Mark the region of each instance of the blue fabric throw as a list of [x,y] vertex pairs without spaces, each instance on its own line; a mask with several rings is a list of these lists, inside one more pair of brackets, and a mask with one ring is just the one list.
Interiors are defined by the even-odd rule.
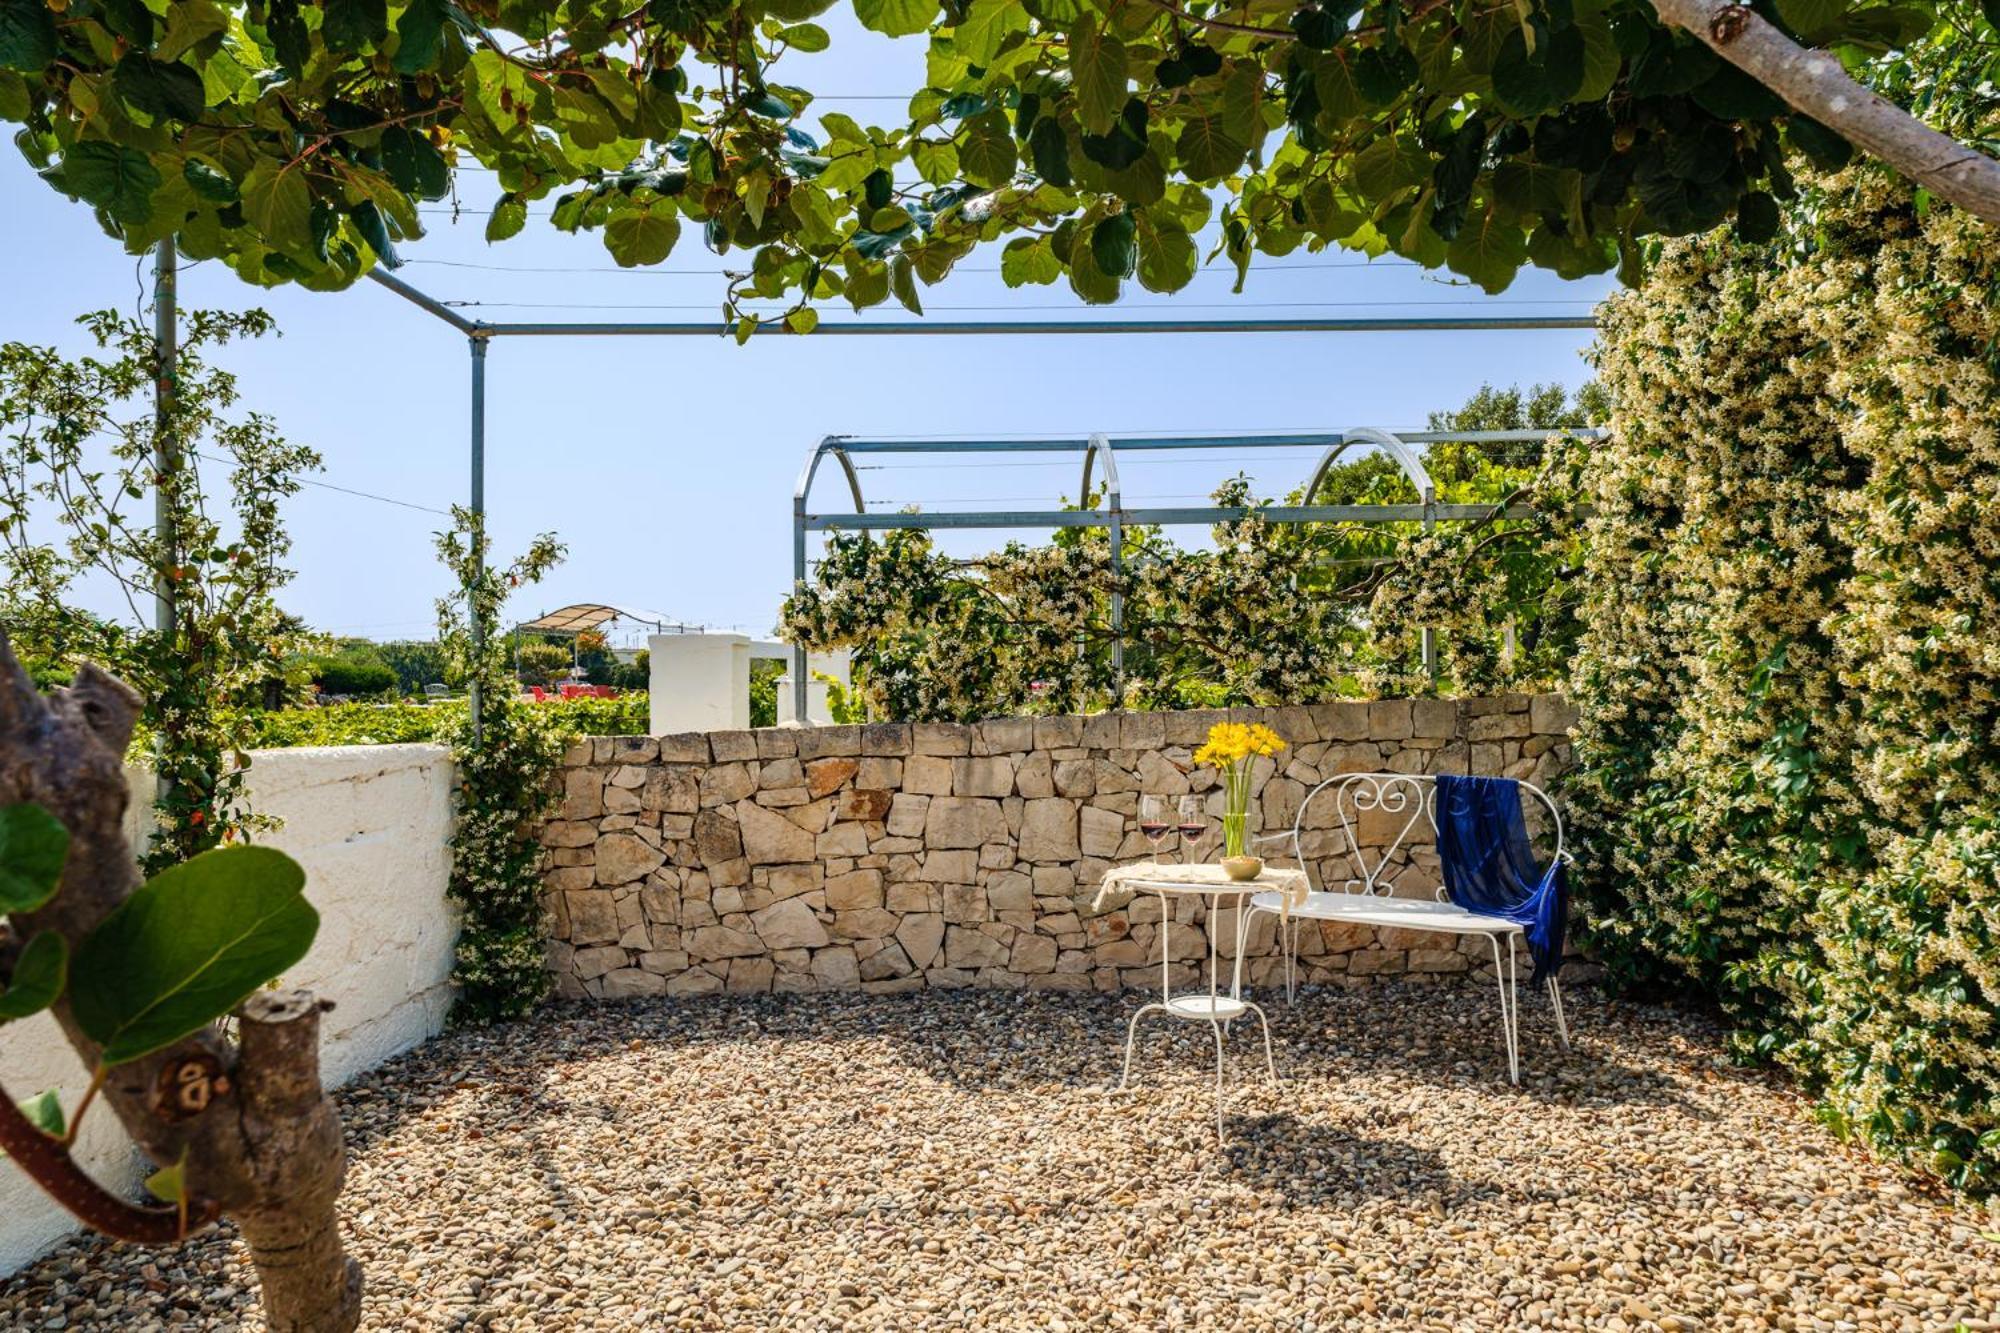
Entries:
[[1532,983],[1554,975],[1563,960],[1568,895],[1565,868],[1560,859],[1544,870],[1535,858],[1523,814],[1519,784],[1512,779],[1441,774],[1437,776],[1438,850],[1449,900],[1471,912],[1502,918],[1523,925],[1534,966]]

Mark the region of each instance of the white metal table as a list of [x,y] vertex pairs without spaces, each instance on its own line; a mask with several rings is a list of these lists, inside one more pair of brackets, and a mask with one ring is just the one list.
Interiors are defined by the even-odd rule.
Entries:
[[[1106,874],[1097,898],[1100,907],[1108,895],[1127,891],[1154,893],[1161,902],[1160,942],[1163,989],[1159,1000],[1146,1002],[1130,1019],[1119,1092],[1127,1089],[1138,1025],[1146,1015],[1157,1011],[1179,1019],[1209,1022],[1214,1035],[1216,1055],[1216,1123],[1219,1141],[1224,1137],[1222,1116],[1224,1092],[1223,1036],[1230,1022],[1253,1013],[1261,1024],[1269,1079],[1277,1082],[1268,1021],[1261,1008],[1240,995],[1244,910],[1249,896],[1274,890],[1301,897],[1309,886],[1302,871],[1266,868],[1254,881],[1230,880],[1220,866],[1142,864],[1115,867]],[[1207,991],[1172,991],[1170,933],[1173,898],[1198,897],[1208,901],[1209,972]],[[1227,994],[1222,992],[1218,959],[1219,911],[1231,898],[1237,911],[1236,960]]]

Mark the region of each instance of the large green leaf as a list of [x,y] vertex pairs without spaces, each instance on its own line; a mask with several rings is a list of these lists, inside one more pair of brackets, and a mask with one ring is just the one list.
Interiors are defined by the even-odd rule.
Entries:
[[1013,177],[1017,160],[1015,146],[1004,115],[997,111],[988,111],[967,122],[958,149],[959,163],[967,179],[976,184],[996,188],[1007,184]]
[[1028,285],[1046,285],[1057,281],[1062,275],[1062,266],[1053,251],[1048,238],[1043,236],[1024,236],[1011,239],[1003,249],[1000,267],[1003,280],[1010,288]]
[[56,893],[69,846],[68,830],[50,813],[36,804],[15,804],[0,809],[0,914],[35,912]]
[[200,75],[185,65],[155,60],[138,53],[131,53],[121,60],[114,71],[113,86],[126,103],[156,121],[170,119],[191,122],[201,119],[206,106],[204,86]]
[[305,956],[317,931],[318,915],[302,896],[304,873],[294,860],[273,848],[234,846],[209,851],[160,873],[119,905],[76,950],[69,989],[75,1018],[85,1034],[104,1048],[102,1059],[109,1065],[134,1060],[201,1030]]
[[680,235],[680,219],[671,204],[662,203],[652,206],[626,209],[616,213],[606,225],[604,239],[606,248],[621,267],[645,266],[660,263],[670,255]]
[[0,1023],[23,1018],[45,1009],[57,999],[65,983],[68,955],[65,939],[54,931],[43,931],[34,936],[23,950],[15,965],[9,985],[0,995]]
[[1100,134],[1107,133],[1116,121],[1127,100],[1128,57],[1125,46],[1109,33],[1087,22],[1071,32],[1068,39],[1070,64],[1078,117],[1085,128]]
[[91,139],[74,145],[65,153],[60,170],[60,182],[77,196],[102,208],[118,221],[129,224],[143,223],[150,215],[153,194],[162,180],[146,153],[121,145]]
[[245,218],[277,249],[304,251],[312,246],[311,218],[312,200],[303,166],[282,164],[271,158],[259,158],[242,185],[242,205]]
[[976,65],[985,66],[997,55],[1008,37],[1017,32],[1026,32],[1029,25],[1028,15],[1018,0],[974,0],[965,11],[965,17],[954,29],[953,40],[957,53]]
[[1137,277],[1142,286],[1151,291],[1165,293],[1178,291],[1189,283],[1197,270],[1198,256],[1196,245],[1189,233],[1177,227],[1159,227],[1143,219],[1138,234]]
[[926,31],[939,14],[938,0],[854,0],[854,13],[864,27],[891,36],[911,36]]
[[55,59],[59,48],[54,12],[39,0],[0,0],[0,68],[38,74]]
[[1205,182],[1218,180],[1233,173],[1242,165],[1247,150],[1245,145],[1226,134],[1221,116],[1193,118],[1183,126],[1177,144],[1180,164],[1189,179]]
[[396,28],[398,43],[393,63],[398,73],[413,74],[428,69],[435,63],[442,48],[442,39],[449,17],[446,0],[412,0],[398,21]]
[[1527,257],[1527,236],[1519,226],[1498,216],[1496,210],[1486,209],[1476,214],[1463,225],[1449,247],[1447,261],[1451,269],[1471,279],[1489,294],[1496,294],[1508,287]]
[[1135,234],[1136,220],[1130,209],[1107,216],[1090,231],[1090,256],[1100,272],[1108,276],[1120,278],[1132,275],[1136,262]]

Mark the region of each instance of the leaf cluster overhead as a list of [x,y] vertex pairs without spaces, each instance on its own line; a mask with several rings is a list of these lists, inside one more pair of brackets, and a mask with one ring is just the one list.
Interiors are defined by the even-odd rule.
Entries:
[[[999,243],[1009,284],[1065,283],[1086,302],[1114,301],[1127,281],[1170,292],[1190,281],[1205,247],[1239,267],[1302,247],[1394,252],[1500,291],[1529,263],[1572,276],[1640,265],[1646,237],[1697,232],[1730,218],[1751,238],[1772,233],[1795,155],[1837,163],[1848,146],[1636,0],[1418,0],[1404,4],[1319,0],[853,0],[855,17],[873,31],[928,40],[926,81],[887,127],[818,109],[791,76],[832,38],[814,19],[830,0],[252,0],[0,1],[0,118],[23,123],[16,142],[54,187],[94,206],[102,223],[135,251],[173,234],[191,255],[222,258],[250,282],[340,288],[421,232],[420,204],[452,195],[456,172],[475,162],[494,172],[503,192],[486,228],[494,241],[514,235],[546,207],[558,229],[598,232],[619,264],[652,265],[691,241],[744,256],[724,303],[748,332],[754,308],[805,332],[819,300],[921,307],[921,292],[979,243]],[[1763,0],[1757,10],[1805,43],[1832,48],[1851,63],[1924,38],[1940,21],[1929,5],[1871,0]]]

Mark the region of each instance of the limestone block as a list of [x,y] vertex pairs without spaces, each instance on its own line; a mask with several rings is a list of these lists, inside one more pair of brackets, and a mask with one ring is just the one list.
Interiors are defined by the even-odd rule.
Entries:
[[991,876],[984,886],[987,903],[996,912],[1024,911],[1032,912],[1034,905],[1033,883],[1027,875],[1012,871],[1006,871]]
[[664,856],[641,838],[631,833],[608,833],[597,840],[595,851],[596,876],[600,884],[616,886],[642,879],[664,863]]
[[999,939],[968,926],[952,925],[947,927],[945,934],[945,956],[950,968],[965,970],[1003,966],[1010,956],[1010,947]]
[[951,795],[953,788],[953,764],[949,758],[920,754],[911,756],[904,763],[903,790],[910,793],[929,795]]
[[604,812],[602,797],[602,776],[597,770],[589,768],[574,768],[565,771],[563,777],[564,795],[560,810],[562,818],[566,820],[587,820],[596,818]]
[[761,882],[773,901],[802,896],[822,889],[824,881],[823,868],[816,863],[808,864],[776,866],[767,871],[755,872],[763,877]]
[[1407,964],[1406,955],[1399,951],[1371,949],[1350,953],[1347,970],[1350,975],[1365,976],[1396,975],[1405,972]]
[[1018,859],[1011,844],[1003,842],[985,844],[978,850],[978,864],[981,869],[997,870],[1008,869],[1014,866]]
[[981,756],[951,760],[952,793],[959,796],[984,797],[1004,797],[1013,794],[1015,774],[1015,760],[1004,755]]
[[1096,760],[1094,764],[1094,789],[1098,794],[1138,791],[1138,780],[1132,772],[1112,756]]
[[705,869],[710,882],[718,886],[726,884],[739,885],[749,883],[750,873],[748,861],[740,856],[729,860],[709,863]]
[[700,961],[753,956],[763,953],[767,946],[753,934],[724,925],[711,925],[700,927],[684,935],[686,949],[692,958]]
[[757,934],[769,949],[796,948],[817,948],[828,943],[830,937],[812,909],[800,898],[787,898],[750,915]]
[[737,822],[730,811],[719,809],[703,811],[695,817],[693,825],[693,839],[697,853],[703,863],[709,865],[739,857],[743,854],[743,845]]
[[860,961],[859,974],[863,981],[873,981],[906,976],[914,970],[903,948],[894,941],[889,941]]
[[596,840],[599,830],[593,821],[577,821],[551,820],[543,826],[540,840],[545,847],[558,848],[575,848],[591,846]]
[[582,979],[588,980],[598,978],[615,969],[625,966],[628,958],[626,951],[615,945],[604,945],[595,947],[576,949],[572,966],[576,975]]
[[1530,715],[1526,712],[1512,713],[1496,713],[1468,719],[1466,729],[1468,739],[1475,742],[1525,738],[1530,734]]
[[1034,721],[1027,718],[1001,718],[981,721],[975,726],[973,753],[977,755],[1015,754],[1031,750],[1034,745]]
[[772,812],[748,800],[742,800],[735,806],[745,857],[753,865],[761,865],[812,861],[814,855],[815,835],[781,814]]
[[971,728],[959,723],[930,722],[915,724],[912,729],[912,753],[920,755],[954,756],[970,754]]
[[658,738],[658,754],[661,762],[671,764],[707,764],[713,758],[706,733],[682,733]]
[[984,887],[970,884],[949,884],[943,886],[943,912],[945,921],[956,924],[967,924],[983,922],[991,919],[991,911]]
[[1340,702],[1313,706],[1311,710],[1320,739],[1328,741],[1354,741],[1367,739],[1370,735],[1370,704],[1359,702]]
[[849,989],[858,986],[861,980],[856,954],[850,946],[838,945],[819,949],[814,953],[811,966],[812,973],[823,989]]
[[866,826],[860,822],[837,822],[816,838],[816,857],[823,862],[845,858],[860,858],[868,853]]
[[1034,718],[1034,748],[1043,751],[1076,746],[1081,743],[1083,719],[1076,716],[1056,716]]
[[[1121,813],[1095,805],[1086,805],[1080,811],[1081,832],[1080,849],[1082,855],[1113,857],[1118,855],[1126,834],[1126,819]],[[1060,859],[1029,856],[1028,859]],[[1027,843],[1024,837],[1023,844],[1025,856]]]
[[756,791],[756,781],[749,765],[741,763],[718,764],[701,773],[699,785],[700,806],[713,807],[738,801]]
[[945,919],[937,913],[911,913],[904,916],[893,933],[896,940],[908,957],[913,969],[921,970],[930,966],[937,956],[943,940],[946,927]]
[[604,974],[601,995],[605,1001],[666,994],[666,977],[638,968],[620,968]]
[[709,742],[715,761],[719,763],[754,760],[757,756],[757,746],[754,732],[746,730],[720,730],[708,733]]
[[835,756],[856,756],[860,754],[861,728],[857,725],[831,725],[800,729],[798,733],[798,752],[801,758],[808,759]]
[[841,793],[836,804],[835,818],[842,821],[879,822],[890,817],[894,801],[900,798],[885,790],[856,788]]
[[1531,730],[1538,734],[1566,735],[1574,730],[1578,719],[1576,706],[1564,696],[1557,694],[1535,694],[1530,699]]
[[782,758],[761,763],[757,769],[757,785],[761,791],[803,786],[806,781],[805,768],[796,758]]
[[655,812],[682,814],[693,814],[702,807],[699,770],[687,766],[670,765],[649,770],[640,800],[643,809]]
[[1022,827],[1019,840],[1019,855],[1022,860],[1034,862],[1057,862],[1072,861],[1082,855],[1078,833],[1078,813],[1074,801],[1058,798],[1039,798],[1025,801]]
[[924,825],[924,836],[930,847],[943,849],[976,848],[987,842],[1006,838],[1006,824],[998,801],[993,799],[950,797],[932,797]]
[[1026,974],[1050,973],[1054,970],[1057,961],[1058,947],[1054,939],[1048,936],[1022,931],[1017,934],[1008,962],[1009,969],[1015,973]]
[[765,993],[771,989],[775,972],[774,964],[767,958],[739,958],[730,961],[724,990],[733,993]]
[[724,986],[721,978],[703,969],[694,968],[670,978],[667,983],[667,994],[671,996],[701,995],[719,993]]
[[677,950],[667,950],[643,953],[638,960],[640,967],[663,977],[674,975],[687,969],[691,960],[687,953]]
[[602,793],[602,802],[605,813],[613,815],[638,813],[641,809],[641,797],[637,790],[614,786],[607,786]]
[[1102,713],[1085,716],[1079,744],[1085,749],[1107,751],[1119,747],[1119,714]]
[[1471,964],[1467,956],[1455,949],[1411,949],[1407,956],[1407,969],[1413,973],[1441,974],[1467,971]]
[[1014,791],[1022,797],[1048,797],[1054,795],[1053,772],[1053,761],[1046,752],[1036,752],[1023,757],[1015,768]]
[[[1053,766],[1053,783],[1055,794],[1070,798],[1086,798],[1095,794],[1096,763],[1086,759],[1070,759],[1055,762]],[[1033,795],[1025,790],[1020,793],[1027,796]]]
[[858,771],[853,776],[856,787],[894,790],[903,786],[904,760],[895,758],[864,758],[859,763]]
[[1188,772],[1168,760],[1160,751],[1145,751],[1138,756],[1136,771],[1137,786],[1145,793],[1164,797],[1181,795],[1190,791]]
[[878,870],[856,870],[844,875],[828,879],[824,886],[828,908],[835,911],[846,911],[864,908],[881,908],[884,901],[883,875]]
[[860,736],[860,753],[865,756],[878,757],[897,757],[909,754],[911,749],[912,728],[906,723],[870,723],[862,726]]
[[843,757],[831,757],[812,761],[804,767],[805,780],[810,796],[815,799],[828,795],[856,776],[861,766],[859,760]]
[[892,936],[901,919],[897,915],[880,908],[866,908],[835,913],[832,930],[835,937],[845,940],[880,940]]
[[972,884],[977,880],[977,853],[966,849],[933,851],[924,857],[918,869],[910,877],[936,883]]
[[765,759],[796,757],[798,753],[796,730],[788,728],[771,727],[755,729],[754,734],[758,758]]

